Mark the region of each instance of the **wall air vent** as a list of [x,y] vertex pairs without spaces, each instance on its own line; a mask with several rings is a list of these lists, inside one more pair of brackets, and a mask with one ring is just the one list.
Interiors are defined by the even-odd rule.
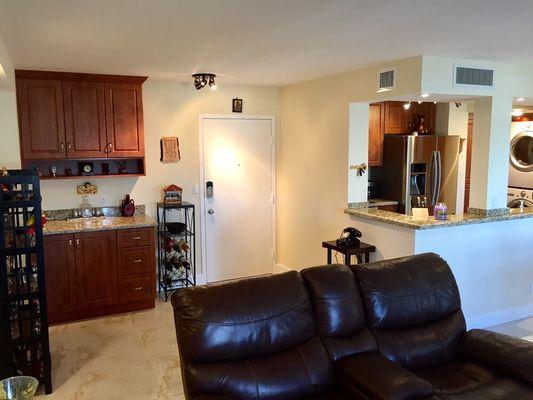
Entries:
[[464,66],[460,66],[456,65],[455,68],[454,81],[455,85],[468,86],[475,86],[479,87],[492,88],[494,85],[494,70],[491,68],[484,68]]
[[390,91],[396,87],[396,68],[389,68],[383,69],[378,71],[377,84],[378,82],[378,92]]

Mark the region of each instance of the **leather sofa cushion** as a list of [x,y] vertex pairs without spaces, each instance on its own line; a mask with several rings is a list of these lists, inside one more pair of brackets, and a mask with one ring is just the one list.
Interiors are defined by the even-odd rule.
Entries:
[[399,365],[390,361],[379,353],[368,353],[357,355],[344,358],[335,363],[335,367],[336,375],[341,383],[345,383],[347,389],[353,388],[355,395],[365,395],[372,399],[401,400],[419,399],[433,394],[433,388],[431,384],[405,369]]
[[376,329],[372,330],[378,344],[379,351],[386,357],[408,369],[413,370],[429,367],[433,365],[451,360],[457,357],[460,342],[465,330],[465,323],[463,315],[459,310],[432,323],[407,328],[391,329]]
[[400,328],[429,323],[460,309],[461,305],[457,284],[451,271],[445,260],[433,253],[427,253],[411,257],[407,257],[354,266],[353,269],[362,295],[369,326],[373,328]]
[[495,381],[499,378],[498,374],[482,366],[462,360],[454,360],[449,362],[444,363],[425,369],[417,370],[416,374],[422,378],[432,383],[437,394],[456,394],[471,391]]
[[497,380],[471,391],[459,393],[443,393],[436,395],[443,400],[531,400],[533,397],[533,386],[524,383],[510,378],[501,378]]
[[520,378],[533,385],[533,344],[524,340],[485,330],[478,329],[474,329],[465,334],[461,343],[461,352],[465,358],[493,368],[499,371],[503,374]]
[[176,291],[172,297],[178,342],[182,360],[185,364],[230,361],[267,355],[295,346],[316,335],[311,301],[302,279],[296,271],[282,274],[241,280],[219,284],[187,288]]
[[366,326],[365,315],[359,291],[353,274],[348,267],[338,264],[308,268],[301,272],[310,292],[316,319],[317,330],[330,355],[334,361],[346,356],[366,352],[372,352],[377,350],[375,340]]
[[205,395],[223,395],[235,397],[241,399],[301,399],[321,392],[328,389],[334,382],[333,366],[325,349],[318,338],[315,337],[291,349],[268,355],[238,361],[202,364],[190,364],[186,367],[185,376],[188,383],[187,387],[189,392],[192,396]]
[[359,330],[365,326],[365,316],[359,292],[355,280],[354,275],[348,267],[337,264],[304,269],[301,273],[309,289],[314,307],[317,321],[317,328],[320,336],[345,336],[350,335]]

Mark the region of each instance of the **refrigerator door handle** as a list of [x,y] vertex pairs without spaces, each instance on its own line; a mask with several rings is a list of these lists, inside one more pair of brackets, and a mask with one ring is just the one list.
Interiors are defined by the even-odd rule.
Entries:
[[436,167],[437,177],[435,187],[435,200],[434,205],[435,203],[436,205],[439,200],[442,181],[442,164],[440,156],[440,151],[437,151],[435,155],[437,158]]
[[431,202],[431,206],[435,206],[436,202],[438,188],[437,184],[438,174],[438,166],[437,151],[433,151],[432,154],[431,158],[430,171],[430,189],[431,191],[430,196]]

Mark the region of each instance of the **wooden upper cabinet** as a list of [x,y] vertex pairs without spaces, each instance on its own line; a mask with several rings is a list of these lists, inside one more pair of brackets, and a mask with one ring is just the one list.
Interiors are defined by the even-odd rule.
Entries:
[[116,243],[116,235],[115,231],[98,231],[94,232],[80,233],[75,235],[77,286],[77,303],[79,309],[85,309],[113,305],[118,303],[118,277]]
[[369,142],[368,165],[371,166],[381,166],[383,162],[383,150],[384,128],[384,103],[376,103],[374,104],[370,104],[369,109]]
[[412,127],[410,127],[409,132],[417,129],[417,126],[416,126],[418,115],[422,115],[424,119],[424,124],[429,134],[435,134],[436,107],[435,103],[429,102],[423,102],[419,104],[417,102],[413,102],[409,111],[410,114],[409,119],[412,123]]
[[105,117],[104,84],[100,82],[64,81],[63,88],[67,157],[76,159],[85,158],[101,158],[107,156],[106,149],[107,143]]
[[66,155],[64,116],[62,88],[62,82],[58,80],[38,79],[17,79],[17,98],[22,159],[64,159]]
[[386,101],[385,104],[385,121],[384,134],[403,134],[409,132],[408,126],[409,122],[409,113],[404,107],[405,102],[393,101]]
[[106,118],[108,148],[108,153],[110,158],[123,157],[140,157],[144,156],[144,139],[142,101],[142,93],[140,84],[117,83],[105,83],[105,90]]

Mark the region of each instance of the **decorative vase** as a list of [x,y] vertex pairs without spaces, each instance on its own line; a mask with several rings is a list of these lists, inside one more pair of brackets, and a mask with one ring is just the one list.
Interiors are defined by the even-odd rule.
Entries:
[[29,400],[33,399],[36,391],[38,387],[39,382],[36,378],[29,376],[18,376],[12,377],[0,381],[0,398],[7,400]]

